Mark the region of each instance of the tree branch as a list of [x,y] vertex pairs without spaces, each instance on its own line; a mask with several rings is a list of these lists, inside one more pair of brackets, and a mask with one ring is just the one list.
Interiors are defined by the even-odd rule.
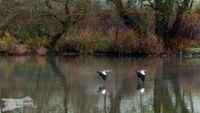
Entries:
[[65,12],[68,16],[69,13],[69,8],[68,7],[69,1],[67,0],[65,2]]
[[58,16],[54,14],[46,13],[48,14],[42,14],[35,16],[38,17],[53,17],[53,18],[64,26],[66,26],[66,22]]
[[45,5],[50,9],[52,9],[52,6],[49,0],[45,0]]
[[151,0],[147,0],[151,7],[154,8],[155,8],[154,3],[151,2]]

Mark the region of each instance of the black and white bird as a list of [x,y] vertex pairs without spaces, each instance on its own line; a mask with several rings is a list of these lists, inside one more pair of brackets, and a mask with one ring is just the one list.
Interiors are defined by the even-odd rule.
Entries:
[[146,70],[139,70],[141,71],[136,71],[136,73],[139,79],[141,79],[144,83],[145,80]]
[[111,71],[109,70],[104,70],[102,71],[97,71],[97,72],[102,79],[105,80],[107,79],[108,73]]

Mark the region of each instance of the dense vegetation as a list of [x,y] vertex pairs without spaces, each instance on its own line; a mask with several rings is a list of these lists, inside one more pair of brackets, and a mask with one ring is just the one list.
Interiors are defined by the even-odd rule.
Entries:
[[199,43],[198,40],[191,40],[198,37],[199,25],[200,20],[199,16],[200,12],[199,3],[194,0],[32,0],[0,0],[0,7],[0,52],[4,54],[35,54],[44,55],[50,52],[63,52],[91,54],[110,54],[159,55],[165,53],[175,53],[181,51],[187,51],[189,47],[199,47]]

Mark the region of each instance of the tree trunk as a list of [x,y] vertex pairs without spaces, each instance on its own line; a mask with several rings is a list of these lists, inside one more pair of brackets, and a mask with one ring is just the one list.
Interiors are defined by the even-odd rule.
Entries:
[[173,25],[168,34],[168,37],[171,38],[174,36],[175,36],[179,29],[181,24],[181,22],[183,18],[185,12],[189,6],[190,0],[184,0],[182,6],[180,6],[177,10],[177,14],[174,22]]
[[132,18],[132,16],[127,12],[123,6],[122,1],[120,0],[114,0],[113,2],[115,5],[117,11],[119,15],[123,21],[125,26],[136,31],[137,32],[143,37],[146,37],[147,33],[147,29],[146,28],[144,29],[140,22],[138,22]]
[[161,0],[155,0],[155,14],[156,12],[155,17],[155,24],[156,22],[155,30],[156,34],[160,37],[166,37],[168,33],[169,29],[169,26],[171,13],[173,10],[175,3],[174,1],[170,0],[163,1]]
[[52,39],[50,43],[50,48],[54,48],[60,38],[63,36],[64,32],[59,32],[61,33],[58,33],[52,37]]

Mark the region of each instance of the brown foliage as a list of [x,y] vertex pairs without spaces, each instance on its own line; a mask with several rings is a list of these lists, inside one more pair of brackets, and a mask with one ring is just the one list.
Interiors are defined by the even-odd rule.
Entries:
[[105,36],[102,36],[101,32],[96,31],[95,33],[90,32],[83,30],[79,30],[81,31],[76,31],[76,34],[71,34],[67,36],[59,42],[59,45],[58,50],[61,51],[66,51],[64,50],[82,53],[90,53],[88,54],[97,53],[111,53],[126,54],[130,54],[134,55],[135,54],[154,55],[158,55],[162,53],[163,53],[163,46],[162,41],[161,41],[157,38],[154,36],[149,34],[147,38],[145,38],[141,39],[137,33],[132,30],[128,30],[126,31],[122,30],[118,30],[118,32],[113,32],[112,30],[108,30],[107,34],[109,35]]

